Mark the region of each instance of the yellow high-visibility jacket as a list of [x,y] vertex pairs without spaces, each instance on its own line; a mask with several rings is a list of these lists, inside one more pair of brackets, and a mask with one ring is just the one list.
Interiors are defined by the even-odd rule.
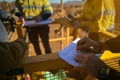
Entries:
[[21,5],[22,9],[22,11],[24,14],[24,16],[29,17],[38,16],[47,11],[50,11],[52,14],[53,10],[52,7],[49,1],[50,0],[20,0],[16,2]]
[[79,19],[81,24],[81,28],[85,29],[87,27],[89,30],[89,32],[97,32],[101,30],[107,30],[110,26],[114,25],[115,13],[114,1],[112,0],[87,0],[84,5],[84,8],[83,15],[81,15],[81,17]]

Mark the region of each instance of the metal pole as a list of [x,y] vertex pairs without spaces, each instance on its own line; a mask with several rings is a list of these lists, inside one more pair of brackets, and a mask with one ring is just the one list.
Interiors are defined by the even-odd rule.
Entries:
[[74,17],[75,13],[75,5],[74,0],[73,0],[72,6],[73,12],[72,14]]
[[[64,6],[63,0],[61,0],[60,6],[61,12],[61,14],[63,14],[63,4]],[[62,27],[61,30],[61,38],[65,37],[64,36],[64,32],[63,25],[59,25]],[[61,51],[64,47],[64,43],[62,39],[61,44]],[[60,16],[62,17],[62,15]]]
[[60,2],[61,6],[60,4],[61,10],[62,15],[63,13],[63,4],[64,6],[63,0],[61,0],[61,4]]

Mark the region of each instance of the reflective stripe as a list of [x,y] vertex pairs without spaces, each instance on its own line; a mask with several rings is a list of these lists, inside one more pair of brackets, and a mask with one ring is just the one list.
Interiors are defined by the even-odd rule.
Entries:
[[40,6],[35,6],[36,9],[42,9],[42,7]]
[[52,7],[51,6],[51,5],[45,5],[44,8]]
[[103,15],[115,16],[115,11],[109,10],[105,10],[101,11],[97,14],[94,16],[94,20],[100,16]]
[[29,5],[25,5],[21,7],[24,9],[28,9],[32,8],[37,9],[42,9],[42,7],[40,6]]
[[[28,9],[26,8],[30,9],[29,8],[42,9],[42,7],[40,6],[29,5],[25,5],[21,7],[23,7],[23,9]],[[52,5],[48,5],[44,6],[44,8],[52,7],[50,6]]]
[[114,16],[115,14],[115,12],[110,10],[104,10],[103,13],[103,15],[109,15]]

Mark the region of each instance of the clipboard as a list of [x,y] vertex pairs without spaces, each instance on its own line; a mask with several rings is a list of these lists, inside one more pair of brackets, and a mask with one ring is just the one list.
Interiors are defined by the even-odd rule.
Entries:
[[77,66],[75,67],[80,66],[82,66],[82,64],[81,64],[76,61],[74,60],[76,59],[74,59],[76,55],[78,55],[76,48],[76,46],[77,42],[81,39],[79,38],[76,39],[69,45],[65,48],[59,52],[59,54],[60,58],[64,60],[69,64],[73,66]]
[[25,26],[32,27],[45,25],[50,24],[54,22],[54,20],[50,19],[46,20],[45,20],[38,22],[37,22],[34,20],[24,22],[23,24],[24,28]]
[[[83,64],[76,61],[75,58],[78,54],[82,54],[82,51],[78,52],[76,49],[77,42],[81,39],[79,38],[76,39],[69,45],[59,52],[59,54],[60,58],[67,62],[69,64],[76,67],[80,66],[78,67],[83,66]],[[96,54],[97,57],[101,57],[103,55],[100,54]]]

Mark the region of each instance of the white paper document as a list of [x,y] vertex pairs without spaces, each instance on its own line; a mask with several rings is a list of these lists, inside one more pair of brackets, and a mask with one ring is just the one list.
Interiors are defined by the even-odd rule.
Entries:
[[50,19],[46,20],[45,20],[38,22],[34,21],[36,20],[28,21],[24,22],[23,26],[30,26],[43,25],[53,23],[54,20]]
[[[81,64],[76,61],[75,62],[75,58],[78,54],[82,54],[83,53],[79,51],[79,53],[77,52],[76,47],[77,42],[81,39],[79,38],[78,38],[75,40],[68,46],[59,52],[59,54],[60,58],[61,58],[68,63],[73,66],[77,67],[78,66],[82,66],[82,64]],[[97,57],[100,57],[102,55],[100,54],[96,54]]]
[[[80,64],[77,62],[76,62],[74,58],[75,58],[78,53],[77,52],[76,47],[76,43],[81,39],[79,38],[78,38],[75,40],[68,46],[61,51],[59,53],[60,58],[61,58],[71,65],[73,66],[77,66],[75,67],[82,65]],[[79,52],[79,54],[80,54],[80,53]]]

